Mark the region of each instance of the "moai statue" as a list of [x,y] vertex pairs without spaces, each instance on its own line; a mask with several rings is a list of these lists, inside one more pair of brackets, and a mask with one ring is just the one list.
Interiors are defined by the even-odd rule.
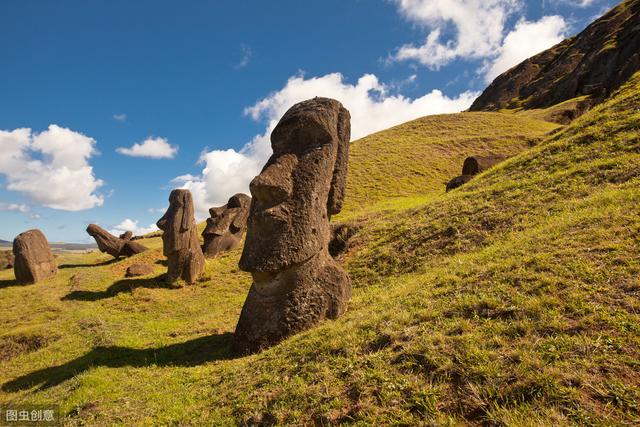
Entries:
[[223,206],[210,208],[209,212],[211,217],[207,219],[207,225],[202,234],[204,241],[203,250],[205,257],[214,257],[223,252],[238,248],[240,246],[243,235],[245,231],[251,198],[243,193],[237,193],[229,199],[227,204]]
[[45,236],[39,229],[32,229],[18,235],[13,242],[13,252],[15,256],[14,269],[15,276],[17,281],[24,284],[33,283],[55,276],[57,272],[57,266],[55,260]]
[[328,254],[330,235],[330,216],[339,212],[343,202],[347,169],[350,134],[350,114],[337,100],[323,98],[315,98],[297,104],[287,111],[271,134],[272,155],[260,174],[250,184],[252,199],[250,207],[246,240],[239,265],[241,269],[252,273],[253,282],[243,308],[235,331],[234,344],[237,351],[244,354],[257,352],[301,331],[308,329],[324,319],[334,319],[344,313],[351,296],[351,284],[346,272]]
[[147,250],[145,246],[131,240],[133,236],[132,232],[128,231],[118,237],[111,234],[107,231],[95,224],[90,224],[86,230],[89,235],[94,238],[100,251],[104,253],[107,253],[115,258],[125,257],[129,257]]
[[199,242],[194,215],[194,206],[190,190],[176,189],[171,192],[169,199],[170,205],[166,213],[157,223],[158,228],[163,230],[163,253],[168,259],[168,270],[166,278],[167,282],[172,283],[181,278],[188,283],[194,283],[203,271],[205,260]]

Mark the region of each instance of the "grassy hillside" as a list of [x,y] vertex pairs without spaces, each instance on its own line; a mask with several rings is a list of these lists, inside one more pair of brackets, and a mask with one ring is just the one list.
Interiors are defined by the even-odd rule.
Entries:
[[485,155],[490,154],[512,156],[533,146],[558,125],[534,118],[492,113],[464,113],[424,117],[368,136],[352,143],[350,150],[349,174],[347,180],[347,198],[342,216],[352,216],[366,210],[376,210],[398,204],[402,207],[413,199],[424,201],[425,196],[442,192],[450,178],[460,175],[464,159],[470,155]]
[[[60,403],[68,425],[133,425],[170,424],[187,425],[328,425],[341,422],[359,425],[632,425],[640,422],[640,260],[637,255],[640,242],[640,73],[611,100],[581,117],[569,126],[453,192],[443,193],[442,184],[468,150],[520,150],[528,135],[518,134],[509,118],[532,120],[512,114],[472,113],[444,117],[441,130],[436,119],[423,119],[389,130],[353,144],[346,218],[357,219],[362,225],[344,262],[353,279],[354,297],[348,313],[257,355],[235,359],[228,345],[251,278],[237,269],[238,251],[208,262],[204,279],[195,286],[168,289],[155,278],[121,279],[125,266],[135,261],[161,262],[159,239],[142,240],[154,250],[123,261],[110,263],[104,255],[64,255],[65,266],[55,279],[30,286],[16,286],[10,272],[0,272],[0,379],[0,407],[5,402]],[[451,156],[437,133],[462,141]],[[414,189],[403,176],[425,163]],[[424,142],[412,152],[397,148],[419,138]],[[529,120],[538,136],[553,126]],[[458,139],[454,128],[460,124],[462,136]],[[155,263],[157,276],[165,267]]]

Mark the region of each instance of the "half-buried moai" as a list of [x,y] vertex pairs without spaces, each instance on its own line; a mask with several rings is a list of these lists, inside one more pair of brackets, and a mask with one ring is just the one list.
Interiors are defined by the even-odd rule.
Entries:
[[462,171],[462,175],[456,177],[450,180],[446,185],[446,190],[447,192],[463,185],[470,181],[474,176],[483,172],[505,160],[508,157],[499,155],[495,155],[493,156],[469,156],[464,161]]
[[14,269],[15,275],[17,282],[24,284],[34,283],[55,276],[57,272],[57,266],[55,260],[45,236],[39,229],[31,229],[20,234],[13,240],[13,252],[15,256]]
[[172,283],[181,278],[188,283],[194,283],[203,271],[205,262],[201,247],[199,242],[194,215],[194,206],[190,190],[176,189],[171,192],[169,199],[170,204],[166,213],[157,223],[158,228],[162,230],[163,252],[168,259],[168,271],[166,277],[167,282]]
[[229,199],[227,204],[223,206],[210,208],[209,212],[211,217],[207,219],[207,225],[202,234],[204,242],[203,249],[205,257],[214,257],[223,252],[238,248],[240,246],[243,235],[246,229],[247,220],[251,198],[244,193],[237,193]]
[[90,224],[86,230],[89,235],[94,238],[100,251],[104,253],[107,253],[115,258],[125,257],[129,257],[147,250],[146,247],[132,240],[133,234],[129,231],[117,237],[95,224]]
[[329,256],[330,216],[341,211],[344,195],[350,136],[350,114],[338,101],[325,98],[315,98],[295,105],[286,112],[271,134],[272,155],[260,174],[250,184],[252,198],[245,244],[239,265],[241,269],[252,273],[253,282],[241,313],[234,337],[235,350],[243,354],[254,353],[277,343],[287,337],[311,327],[325,319],[334,319],[344,313],[351,296],[351,285],[347,273]]

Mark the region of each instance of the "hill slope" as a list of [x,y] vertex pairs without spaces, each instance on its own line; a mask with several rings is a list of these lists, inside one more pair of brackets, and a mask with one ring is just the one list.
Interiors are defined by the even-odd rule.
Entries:
[[364,208],[370,209],[379,207],[377,202],[381,202],[387,207],[395,205],[403,206],[413,198],[420,199],[443,191],[447,181],[460,174],[464,159],[470,155],[496,155],[513,156],[540,142],[545,135],[558,127],[554,124],[533,118],[493,113],[455,114],[428,116],[367,136],[351,144],[349,170],[347,180],[347,198],[342,217],[352,216]]
[[[16,286],[9,272],[0,272],[0,350],[1,404],[8,402],[60,403],[67,424],[129,425],[174,424],[257,425],[354,423],[359,425],[482,424],[513,425],[630,425],[640,421],[640,299],[640,219],[637,209],[640,199],[640,74],[636,74],[620,93],[540,143],[452,192],[432,192],[421,201],[401,178],[405,164],[382,170],[380,181],[366,171],[376,171],[375,157],[397,156],[389,142],[403,136],[403,126],[392,128],[393,140],[382,133],[353,145],[350,213],[362,226],[344,260],[354,282],[354,299],[346,316],[294,337],[258,355],[236,359],[230,351],[231,334],[250,283],[250,276],[237,270],[238,250],[208,263],[203,280],[195,286],[169,289],[157,279],[162,270],[159,238],[145,240],[152,250],[127,260],[112,262],[102,255],[63,255],[64,266],[55,279],[31,286]],[[142,279],[121,279],[126,265],[139,261],[155,262],[156,274]],[[441,172],[423,180],[420,185],[434,189],[456,161],[448,158]],[[374,201],[403,195],[412,203],[389,210]],[[469,113],[446,123],[483,123]],[[484,135],[486,127],[461,129],[463,135]],[[483,139],[469,149],[503,147]],[[407,141],[413,134],[420,121],[407,125]],[[437,166],[439,150],[433,149],[433,159],[424,158]]]
[[577,97],[587,97],[571,111],[567,111],[566,121],[606,98],[640,68],[640,0],[626,0],[589,26],[577,36],[568,39],[550,49],[530,58],[496,78],[471,107],[470,111],[488,111],[506,108],[523,108],[527,109],[549,107]]

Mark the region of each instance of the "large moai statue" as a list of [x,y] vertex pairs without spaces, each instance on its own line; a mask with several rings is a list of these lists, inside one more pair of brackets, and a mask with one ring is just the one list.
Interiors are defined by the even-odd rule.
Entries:
[[251,198],[244,193],[237,193],[229,199],[227,204],[223,206],[210,208],[209,212],[211,217],[207,219],[207,225],[202,234],[204,242],[203,249],[205,257],[214,257],[223,252],[238,248],[240,246],[243,235],[246,229],[247,220]]
[[45,236],[39,229],[32,229],[18,235],[13,242],[13,252],[15,256],[14,269],[16,280],[20,283],[26,284],[33,283],[55,276],[57,272],[57,266],[55,260]]
[[158,228],[162,230],[163,252],[168,259],[168,269],[166,280],[171,283],[181,278],[188,283],[194,283],[203,271],[205,262],[201,247],[199,242],[194,215],[194,206],[190,190],[176,189],[171,192],[169,199],[170,205],[166,213],[157,223]]
[[241,269],[252,273],[253,282],[243,308],[235,331],[234,344],[237,351],[244,354],[256,352],[275,344],[287,337],[311,327],[325,319],[334,319],[344,313],[351,296],[351,283],[346,273],[328,254],[330,235],[329,218],[341,210],[345,187],[350,136],[350,114],[338,101],[325,98],[315,98],[295,105],[287,111],[271,134],[273,154],[261,172],[250,184],[252,198],[245,244],[239,265]]
[[133,234],[129,231],[117,237],[95,224],[90,224],[86,230],[89,235],[94,238],[100,251],[104,253],[107,253],[115,258],[125,257],[129,257],[147,250],[147,248],[139,243],[132,241]]

